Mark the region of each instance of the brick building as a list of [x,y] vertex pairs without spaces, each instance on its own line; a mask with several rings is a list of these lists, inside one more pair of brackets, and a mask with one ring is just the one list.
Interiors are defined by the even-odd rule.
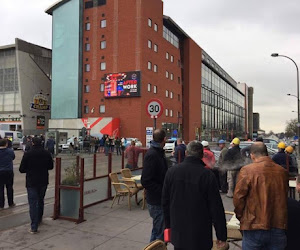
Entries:
[[[223,137],[228,138],[234,135],[244,136],[247,132],[246,109],[246,94],[238,88],[238,84],[169,17],[163,15],[163,2],[159,0],[128,0],[124,1],[110,0],[62,0],[49,8],[46,12],[53,16],[53,52],[52,109],[50,127],[59,128],[69,119],[81,119],[84,126],[89,119],[105,117],[119,120],[118,127],[113,127],[114,134],[126,137],[137,137],[145,144],[146,127],[153,127],[153,120],[146,113],[146,105],[150,99],[155,98],[160,99],[163,104],[163,115],[157,119],[157,127],[162,127],[166,129],[170,138],[178,133],[187,141],[200,137],[210,139]],[[97,134],[101,134],[101,131],[91,131]]]

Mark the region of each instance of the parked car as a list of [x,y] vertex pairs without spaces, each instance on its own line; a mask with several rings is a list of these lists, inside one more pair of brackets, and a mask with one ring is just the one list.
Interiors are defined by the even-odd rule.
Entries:
[[[62,151],[69,150],[70,143],[72,143],[74,146],[74,141],[75,137],[70,137],[72,138],[67,139],[67,143],[65,144],[63,143],[59,144],[59,149],[60,153]],[[83,144],[82,137],[80,136],[81,137],[77,137],[79,143],[79,147],[81,148]]]
[[1,130],[0,129],[0,134],[2,138],[7,137],[7,138],[11,138],[12,143],[12,147],[14,150],[22,148],[22,140],[23,136],[21,132],[17,131]]
[[[240,148],[242,149],[253,144],[255,142],[248,142],[244,141],[246,142],[241,142],[240,144]],[[266,146],[267,146],[268,154],[271,158],[275,153],[276,155],[277,151],[269,147],[268,146],[267,144]],[[277,147],[277,144],[276,145]]]
[[278,152],[278,149],[277,144],[271,143],[265,143],[266,146],[272,149],[277,152]]
[[175,149],[176,139],[168,139],[165,144],[164,148],[162,148],[166,151],[164,152],[173,152]]
[[265,138],[263,140],[264,143],[269,143],[276,144],[276,147],[279,142],[273,139],[269,139]]
[[135,141],[135,146],[140,147],[142,147],[142,145],[141,141],[137,138],[126,138],[126,142],[125,147],[126,149],[129,145],[130,147],[131,141]]

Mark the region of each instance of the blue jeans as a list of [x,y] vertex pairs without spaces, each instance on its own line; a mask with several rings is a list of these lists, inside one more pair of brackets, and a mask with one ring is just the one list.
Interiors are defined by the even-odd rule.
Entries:
[[287,242],[287,240],[285,230],[281,229],[273,228],[269,230],[244,230],[243,232],[243,236],[242,249],[245,250],[284,250],[286,246]]
[[31,230],[33,231],[37,231],[38,227],[39,224],[42,220],[44,209],[44,199],[47,188],[47,186],[42,186],[44,187],[28,187],[27,189],[28,197],[29,209],[31,221]]
[[161,206],[157,205],[152,205],[148,204],[147,206],[148,206],[149,213],[151,217],[153,220],[153,226],[150,241],[151,242],[158,239],[161,240],[163,240],[164,236],[164,221],[163,210]]

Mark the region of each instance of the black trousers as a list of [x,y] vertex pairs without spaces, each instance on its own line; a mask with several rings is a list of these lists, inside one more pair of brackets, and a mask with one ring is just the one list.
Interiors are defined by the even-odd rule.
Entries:
[[221,171],[223,170],[219,171],[219,175],[220,189],[223,193],[227,193],[228,189],[227,176],[227,171]]
[[3,208],[5,204],[5,202],[4,187],[6,186],[7,195],[8,203],[9,206],[13,205],[13,187],[14,175],[13,171],[0,171],[0,208]]

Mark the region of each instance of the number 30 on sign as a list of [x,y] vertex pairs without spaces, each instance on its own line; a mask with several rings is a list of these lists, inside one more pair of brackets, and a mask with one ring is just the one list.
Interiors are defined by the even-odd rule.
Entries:
[[161,116],[163,112],[163,106],[162,102],[158,99],[151,99],[146,105],[146,111],[148,115],[152,118],[157,118]]

